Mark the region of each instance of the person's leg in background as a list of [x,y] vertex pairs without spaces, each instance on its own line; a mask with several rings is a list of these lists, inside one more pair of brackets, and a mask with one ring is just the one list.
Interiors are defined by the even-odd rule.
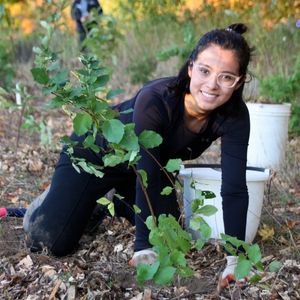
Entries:
[[29,245],[33,251],[40,251],[44,245],[53,255],[62,256],[70,253],[75,249],[83,233],[96,205],[96,201],[117,185],[119,181],[124,181],[125,174],[116,170],[108,170],[102,179],[83,171],[79,174],[73,167],[68,156],[62,153],[54,174],[49,192],[42,203],[32,214],[29,221],[28,229]]

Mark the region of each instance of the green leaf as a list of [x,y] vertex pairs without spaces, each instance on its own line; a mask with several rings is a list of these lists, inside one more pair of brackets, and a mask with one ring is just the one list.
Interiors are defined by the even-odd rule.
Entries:
[[276,260],[272,262],[271,262],[269,266],[268,267],[270,272],[278,272],[282,266],[282,263]]
[[199,229],[201,236],[202,239],[207,240],[211,237],[211,234],[212,230],[210,226],[206,223],[205,223],[201,224],[201,225]]
[[124,93],[124,89],[114,89],[116,90],[111,90],[107,93],[106,98],[108,100],[109,100],[115,97],[116,96],[121,94]]
[[80,168],[74,163],[72,163],[72,165],[77,172],[80,173],[81,173],[80,170]]
[[173,173],[171,172],[179,171],[182,163],[182,160],[180,159],[170,159],[165,167],[168,172]]
[[141,169],[141,170],[136,171],[139,173],[139,174],[141,178],[143,186],[146,188],[148,187],[148,183],[147,180],[148,182],[148,177],[146,171],[145,171]]
[[249,280],[249,283],[253,284],[259,282],[260,281],[262,277],[258,274],[254,274]]
[[111,201],[105,197],[102,197],[96,201],[98,203],[102,205],[103,205],[107,206],[110,202],[111,204]]
[[113,216],[115,215],[115,209],[113,201],[112,203],[111,201],[108,205],[108,209],[112,217]]
[[144,130],[139,136],[138,138],[140,143],[146,148],[148,149],[157,147],[158,146],[162,143],[162,137],[157,133],[151,130]]
[[136,205],[134,203],[133,207],[135,214],[140,214],[141,213],[141,209]]
[[211,205],[204,205],[206,206],[202,206],[202,207],[197,209],[196,212],[196,213],[203,214],[205,216],[210,216],[215,214],[218,210],[215,206]]
[[65,103],[65,99],[59,96],[58,96],[56,97],[55,97],[52,99],[51,100],[47,105],[48,108],[58,108],[62,107]]
[[153,279],[155,283],[162,285],[166,285],[172,282],[174,276],[177,269],[171,266],[168,266],[163,268],[158,269],[158,270],[155,275]]
[[257,244],[253,244],[255,245],[250,246],[248,250],[247,249],[247,254],[250,260],[254,265],[261,261],[262,255],[261,257],[261,252],[259,246]]
[[145,223],[148,229],[151,230],[155,229],[157,228],[154,221],[152,216],[148,216]]
[[160,265],[159,261],[157,261],[151,265],[143,264],[138,264],[137,267],[137,281],[139,285],[143,285],[145,281],[150,280],[153,278],[158,269]]
[[201,239],[197,239],[196,243],[195,247],[196,245],[197,250],[201,250],[204,246],[205,245],[205,241]]
[[110,79],[110,76],[106,74],[103,75],[98,77],[94,83],[94,86],[98,89],[100,89],[108,83]]
[[119,144],[124,148],[129,151],[139,150],[139,147],[138,138],[135,133],[134,130],[134,128],[135,124],[129,123],[131,124],[126,124],[124,129],[125,131],[124,135],[122,139]]
[[197,213],[195,212],[199,209],[198,208],[203,206],[204,200],[202,199],[195,199],[192,201],[191,208],[192,212],[195,213]]
[[202,217],[200,216],[194,215],[196,216],[192,216],[190,220],[190,224],[189,225],[191,229],[195,230],[199,230],[201,226],[202,223],[203,225],[203,221],[204,221]]
[[113,167],[121,163],[122,163],[123,159],[121,156],[112,154],[109,154],[105,155],[102,159],[105,167],[110,166],[108,167]]
[[74,119],[73,120],[73,125],[75,133],[80,136],[84,134],[89,130],[90,130],[93,122],[92,118],[89,114],[83,113],[77,113]]
[[172,187],[168,186],[166,187],[164,187],[164,188],[160,194],[163,195],[170,195],[172,193],[173,189]]
[[237,279],[241,279],[246,277],[250,273],[252,265],[250,261],[240,256],[239,255],[238,263],[235,269],[235,276]]
[[65,84],[68,80],[69,73],[68,70],[62,70],[53,77],[52,80],[56,85],[60,85],[61,86],[65,85]]
[[176,265],[181,266],[185,266],[186,264],[186,260],[184,254],[182,252],[175,249],[171,255],[171,261]]
[[33,77],[35,81],[39,83],[40,84],[46,85],[49,81],[49,77],[46,68],[32,68],[31,71]]
[[205,199],[211,199],[216,198],[216,197],[215,193],[214,193],[210,191],[202,191],[202,195],[203,195]]
[[119,120],[115,119],[111,119],[104,122],[102,128],[102,132],[107,141],[113,143],[118,143],[122,140],[124,133],[124,124]]
[[230,243],[237,248],[238,248],[243,245],[245,244],[245,242],[240,240],[235,237],[232,237],[232,236],[221,233],[221,238],[225,241],[226,241]]

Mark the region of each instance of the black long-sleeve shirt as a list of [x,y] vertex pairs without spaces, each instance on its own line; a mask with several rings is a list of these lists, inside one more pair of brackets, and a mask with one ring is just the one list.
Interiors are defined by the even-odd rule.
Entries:
[[[162,144],[155,148],[146,150],[142,148],[140,152],[141,157],[136,168],[147,171],[148,181],[147,193],[157,216],[163,213],[176,215],[178,208],[172,207],[178,205],[174,201],[174,193],[168,196],[159,195],[167,182],[163,180],[161,169],[156,160],[164,167],[170,158],[180,158],[185,161],[199,157],[217,138],[221,138],[221,158],[222,180],[221,194],[223,201],[223,212],[225,233],[245,240],[246,222],[248,203],[248,194],[246,182],[246,169],[247,151],[250,127],[249,114],[244,102],[239,103],[234,109],[227,113],[218,109],[210,114],[206,123],[198,133],[193,132],[188,129],[184,121],[184,95],[178,96],[169,89],[175,77],[169,77],[155,80],[147,84],[132,98],[113,107],[117,111],[122,112],[132,109],[130,113],[120,114],[120,120],[125,124],[134,122],[137,136],[144,130],[153,130],[162,136],[163,140]],[[140,217],[145,220],[150,213],[143,189],[137,179],[136,186],[136,195],[135,204],[142,209],[141,215],[136,218],[136,232],[135,251],[149,247],[148,237],[149,232]],[[101,163],[101,154],[97,155],[91,150],[76,148],[75,155],[87,158],[95,163]],[[106,148],[106,142],[100,135],[97,139],[97,145]],[[121,165],[115,166],[126,176],[126,172],[134,172]]]
[[[134,122],[136,133],[140,134],[143,130],[152,130],[160,134],[163,139],[162,144],[154,149],[147,149],[163,167],[170,158],[180,158],[185,161],[199,157],[217,138],[221,137],[221,155],[222,183],[221,194],[223,201],[224,224],[226,233],[241,239],[245,238],[246,219],[248,204],[248,194],[246,182],[246,167],[247,153],[250,125],[248,110],[244,102],[240,103],[233,114],[212,113],[204,127],[197,133],[191,132],[184,123],[184,99],[176,96],[169,92],[168,87],[173,78],[163,78],[146,84],[133,98],[116,106],[116,110],[123,111],[133,107],[133,113],[121,115],[120,119],[125,123]],[[148,176],[148,195],[152,202],[157,202],[162,188],[160,181],[160,168],[155,161],[145,150],[141,149],[141,157],[137,167],[146,171]],[[139,183],[137,183],[136,203],[142,205],[147,201]]]

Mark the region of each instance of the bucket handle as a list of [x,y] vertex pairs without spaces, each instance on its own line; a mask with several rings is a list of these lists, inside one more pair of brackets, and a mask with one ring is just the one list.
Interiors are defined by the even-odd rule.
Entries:
[[[221,165],[219,164],[185,164],[183,165],[185,169],[192,168],[196,168],[200,167],[207,168],[221,168]],[[248,166],[247,165],[246,170],[250,170],[255,171],[265,172],[265,168],[256,167]]]

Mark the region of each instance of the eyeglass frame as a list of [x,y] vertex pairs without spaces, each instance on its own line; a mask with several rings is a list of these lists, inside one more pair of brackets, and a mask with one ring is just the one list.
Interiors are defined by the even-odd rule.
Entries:
[[[240,79],[244,77],[244,75],[240,76],[235,75],[227,72],[222,72],[218,73],[216,77],[217,79],[217,81],[216,81],[219,86],[223,88],[227,88],[230,89],[235,87],[239,81]],[[224,86],[219,83],[218,81],[219,75],[221,75],[222,74],[227,74],[235,78],[235,80],[233,84],[229,87]],[[191,65],[192,66],[202,66],[201,64],[192,62]],[[249,81],[245,81],[245,82],[249,82],[251,79]],[[205,67],[204,65],[203,67]],[[206,81],[205,79],[204,81]]]

